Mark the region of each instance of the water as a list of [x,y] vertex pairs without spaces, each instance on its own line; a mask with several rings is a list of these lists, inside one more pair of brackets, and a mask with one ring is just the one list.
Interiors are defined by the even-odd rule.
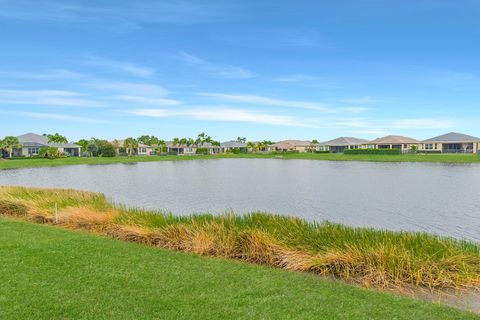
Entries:
[[113,201],[136,207],[170,211],[179,215],[206,212],[221,213],[232,210],[238,213],[261,211],[298,216],[311,221],[329,220],[354,226],[368,226],[399,230],[423,231],[480,242],[480,165],[459,165],[412,163],[331,162],[323,161],[260,159],[217,159],[219,160],[167,161],[131,164],[97,165],[87,165],[37,168],[0,171],[0,185],[15,185],[71,188],[103,192]]

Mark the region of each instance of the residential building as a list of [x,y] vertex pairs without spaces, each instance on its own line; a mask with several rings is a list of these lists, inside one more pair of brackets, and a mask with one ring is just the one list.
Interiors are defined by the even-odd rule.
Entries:
[[480,149],[480,138],[455,132],[451,132],[446,134],[422,141],[420,145],[420,151],[425,152],[457,153],[479,153]]
[[[154,149],[153,147],[142,143],[138,143],[138,147],[133,149],[135,150],[132,152],[136,155],[142,156],[153,155],[155,154]],[[115,141],[111,142],[114,146],[116,150],[116,154],[120,154],[120,149],[124,149],[125,147],[125,140],[113,140]]]
[[269,151],[283,152],[292,151],[301,152],[305,152],[313,150],[318,150],[319,146],[319,144],[313,144],[313,143],[309,141],[297,140],[284,140],[271,145],[268,148]]
[[355,149],[360,149],[365,144],[369,141],[365,139],[360,139],[352,137],[340,137],[335,139],[321,143],[320,146],[321,146],[320,151],[329,151],[333,153],[342,153],[346,150]]
[[247,144],[246,142],[238,141],[227,141],[221,143],[221,152],[224,153],[235,150],[235,149],[239,150],[240,153],[247,153]]
[[17,137],[20,143],[21,147],[13,150],[13,157],[25,157],[38,156],[41,148],[48,147],[54,147],[58,149],[59,153],[71,156],[79,157],[81,154],[81,146],[73,143],[58,143],[48,142],[48,138],[45,136],[32,133],[27,133]]
[[415,139],[407,137],[394,135],[390,135],[385,137],[379,138],[369,142],[366,142],[363,146],[363,148],[386,149],[399,149],[403,153],[407,153],[416,149],[418,149],[420,142]]

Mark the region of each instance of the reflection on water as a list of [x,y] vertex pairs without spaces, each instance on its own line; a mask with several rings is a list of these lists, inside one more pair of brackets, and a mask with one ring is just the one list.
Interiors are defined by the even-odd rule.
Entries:
[[480,242],[480,165],[457,165],[409,163],[330,162],[326,161],[258,159],[219,159],[217,160],[169,161],[129,164],[65,166],[0,171],[0,184],[51,187],[64,187],[104,192],[112,200],[128,205],[151,209],[162,209],[181,215],[203,212],[224,212],[230,210],[240,213],[260,211],[299,216],[312,221],[328,220],[355,226],[369,226],[400,230],[426,231]]

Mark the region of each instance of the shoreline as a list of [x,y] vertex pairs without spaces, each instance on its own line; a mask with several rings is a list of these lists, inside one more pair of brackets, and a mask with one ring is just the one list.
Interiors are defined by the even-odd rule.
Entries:
[[[80,230],[114,239],[177,251],[240,261],[277,268],[335,278],[355,285],[409,295],[409,289],[416,288],[435,294],[426,300],[435,301],[443,291],[451,289],[460,294],[477,290],[480,285],[480,248],[478,244],[417,232],[397,232],[368,228],[356,228],[330,223],[310,223],[298,218],[256,213],[244,216],[229,215],[219,216],[205,214],[183,217],[115,205],[107,200],[103,194],[65,189],[46,189],[0,186],[0,215],[25,221],[56,226],[66,229]],[[55,204],[58,204],[58,217],[53,214]],[[459,301],[453,300],[453,305],[457,306]]]
[[351,162],[355,161],[366,162],[407,163],[431,163],[454,164],[480,164],[480,155],[454,154],[428,154],[378,155],[356,155],[334,154],[294,153],[292,154],[247,154],[231,155],[227,154],[215,155],[195,155],[191,156],[181,155],[164,156],[102,157],[76,157],[52,159],[24,158],[26,159],[6,159],[0,160],[0,170],[40,167],[51,167],[88,164],[99,165],[122,163],[157,162],[158,161],[184,161],[203,160],[226,159],[267,159],[292,160],[342,161]]

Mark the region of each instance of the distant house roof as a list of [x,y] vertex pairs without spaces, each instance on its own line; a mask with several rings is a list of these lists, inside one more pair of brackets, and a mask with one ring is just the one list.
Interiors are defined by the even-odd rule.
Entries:
[[371,144],[416,144],[420,142],[415,139],[411,138],[402,136],[390,135],[388,136],[376,139],[370,142],[367,143]]
[[285,141],[280,141],[276,143],[271,145],[271,147],[282,149],[287,149],[297,147],[307,147],[313,144],[309,141],[297,140],[283,140]]
[[336,146],[344,146],[361,145],[369,142],[368,140],[364,139],[360,139],[352,137],[340,137],[335,139],[321,143],[321,145]]
[[472,136],[454,132],[453,132],[442,135],[423,141],[424,142],[452,142],[450,143],[458,142],[456,143],[463,142],[479,142],[480,138]]
[[48,143],[48,138],[45,136],[32,133],[26,133],[28,134],[24,134],[17,137],[20,143],[23,147],[45,147],[50,146],[60,148],[58,147],[65,148],[80,148],[80,146],[76,144],[72,143]]
[[235,141],[231,140],[233,141],[229,141],[223,142],[221,143],[221,147],[228,148],[246,148],[247,144],[247,143],[242,142],[238,141]]
[[[125,140],[115,140],[111,142],[114,146],[119,146],[117,147],[123,148],[124,146]],[[153,148],[150,146],[142,143],[138,143],[138,147],[151,148]]]

